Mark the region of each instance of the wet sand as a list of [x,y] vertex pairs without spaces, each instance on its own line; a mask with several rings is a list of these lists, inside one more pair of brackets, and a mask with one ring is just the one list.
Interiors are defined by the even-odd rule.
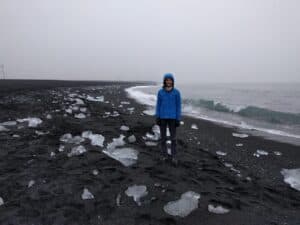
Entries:
[[[29,127],[26,122],[18,122],[14,125],[5,126],[8,130],[0,132],[0,196],[4,202],[0,207],[0,224],[71,224],[132,225],[160,224],[247,225],[276,225],[282,224],[293,225],[300,224],[300,192],[292,188],[284,182],[280,172],[282,168],[300,168],[300,148],[296,146],[252,136],[244,138],[234,137],[231,133],[239,133],[236,129],[223,127],[207,121],[183,117],[184,124],[178,128],[178,155],[179,163],[177,167],[168,162],[159,161],[159,146],[146,146],[145,139],[147,132],[151,133],[155,121],[153,117],[143,113],[146,108],[128,97],[124,89],[139,84],[127,82],[97,82],[93,83],[57,81],[7,81],[0,85],[0,123],[30,117],[40,118],[42,122],[35,127]],[[123,133],[126,147],[139,151],[137,162],[131,166],[126,167],[116,160],[109,157],[102,152],[114,138],[118,138]],[[185,217],[171,216],[162,209],[168,202],[176,200],[186,191],[193,191],[200,194],[198,208]],[[66,132],[79,137],[84,130],[105,136],[103,147],[93,145],[86,139],[80,143],[88,151],[80,155],[67,157],[73,147],[80,144],[66,144],[59,140]],[[126,188],[135,185],[146,185],[148,194],[142,198],[140,206],[125,194]],[[208,204],[220,205],[231,211],[225,214],[215,214],[208,211]],[[82,194],[85,187],[93,194],[94,199],[82,200]],[[259,157],[252,155],[259,149],[270,153]],[[127,138],[133,134],[137,140],[130,144]],[[65,111],[81,102],[75,99],[81,99],[84,104],[79,104],[70,112]],[[129,131],[119,130],[122,125],[129,126]],[[74,118],[80,113],[84,114],[85,118]],[[98,101],[97,96],[103,96],[105,101]],[[95,101],[87,100],[87,96],[91,96]],[[63,151],[59,151],[60,145],[65,147]],[[194,123],[199,129],[191,128]],[[80,112],[80,108],[86,108],[84,112]],[[244,146],[235,146],[241,142]],[[282,154],[276,156],[277,151]]]

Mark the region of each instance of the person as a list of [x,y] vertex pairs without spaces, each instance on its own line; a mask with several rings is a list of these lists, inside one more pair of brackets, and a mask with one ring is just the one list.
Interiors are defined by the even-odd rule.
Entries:
[[181,114],[181,95],[179,90],[174,87],[175,79],[172,73],[166,73],[163,78],[163,87],[159,90],[157,94],[156,109],[155,118],[156,116],[156,124],[160,126],[161,142],[161,158],[164,162],[168,158],[167,147],[167,126],[170,132],[171,148],[171,155],[170,157],[173,164],[177,165],[178,161],[176,155],[177,154],[176,149],[176,128],[180,126]]

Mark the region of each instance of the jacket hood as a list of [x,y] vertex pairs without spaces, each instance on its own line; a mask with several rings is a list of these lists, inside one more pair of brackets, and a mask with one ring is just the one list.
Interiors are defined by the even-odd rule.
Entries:
[[174,88],[175,79],[173,74],[171,73],[166,73],[163,78],[163,84],[164,88],[166,85],[165,84],[165,80],[169,78],[170,79],[173,81],[173,86]]

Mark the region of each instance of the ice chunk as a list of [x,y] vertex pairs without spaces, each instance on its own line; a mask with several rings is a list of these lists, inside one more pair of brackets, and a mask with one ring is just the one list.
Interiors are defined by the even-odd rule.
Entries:
[[8,129],[2,125],[0,125],[0,132],[3,131],[9,131],[9,129]]
[[20,119],[16,120],[21,123],[24,122],[28,122],[28,126],[31,127],[36,127],[43,122],[42,121],[40,118],[30,117],[28,118]]
[[133,135],[132,135],[128,137],[128,142],[131,143],[137,142],[136,141],[136,137]]
[[146,146],[157,146],[157,142],[147,141],[145,143]]
[[46,119],[52,119],[52,115],[51,114],[47,114]]
[[91,145],[103,147],[103,143],[105,139],[104,136],[103,136],[99,134],[94,134],[90,131],[85,131],[82,133],[82,137],[87,138],[91,140]]
[[297,169],[283,169],[282,168],[281,173],[284,177],[284,182],[288,184],[293,188],[296,190],[300,191],[300,168],[295,168]]
[[68,114],[72,114],[72,109],[69,108],[64,111],[68,113]]
[[86,99],[89,101],[104,102],[104,96],[100,96],[94,97],[88,95]]
[[192,124],[191,128],[194,129],[196,129],[197,131],[198,127],[196,124]]
[[241,143],[237,143],[236,146],[238,147],[242,147],[244,145]]
[[241,138],[245,138],[249,136],[248,134],[232,133],[232,136]]
[[273,153],[277,156],[281,156],[282,154],[282,153],[278,151],[274,151]]
[[0,125],[7,126],[13,126],[17,125],[17,122],[15,121],[8,121],[0,123]]
[[15,134],[13,135],[12,136],[12,137],[17,138],[21,137],[19,136],[21,135]]
[[121,104],[125,105],[126,103],[127,105],[131,103],[127,101],[121,101]]
[[154,108],[150,108],[148,109],[143,111],[144,114],[147,115],[151,116],[155,115],[155,111]]
[[128,126],[122,125],[120,129],[120,130],[125,131],[129,131],[129,127]]
[[[154,141],[158,141],[160,137],[160,129],[158,125],[154,125],[152,128],[152,130],[153,134],[151,134],[147,132],[146,135],[146,139]],[[168,137],[168,134],[167,135]]]
[[82,99],[78,98],[75,99],[76,103],[74,104],[80,105],[84,105],[84,101]]
[[227,167],[232,168],[234,166],[230,163],[225,162],[224,164],[226,168]]
[[264,150],[260,150],[258,149],[253,155],[257,157],[260,157],[262,155],[268,155],[268,152]]
[[125,141],[123,140],[125,137],[125,136],[121,134],[119,138],[113,138],[113,141],[107,145],[107,149],[113,149],[118,146],[122,146],[125,145]]
[[224,206],[219,205],[215,207],[214,205],[210,204],[208,206],[208,211],[212,213],[219,214],[225,214],[229,212],[230,210],[223,207]]
[[140,207],[141,203],[140,199],[148,194],[147,189],[147,187],[143,185],[135,185],[128,187],[128,188],[125,192],[125,194],[129,197],[133,197],[134,200]]
[[87,108],[83,107],[85,108],[80,108],[81,113],[82,112],[86,112],[87,110]]
[[116,204],[119,208],[120,205],[121,199],[121,193],[119,193],[116,198]]
[[75,144],[79,144],[84,141],[84,138],[83,138],[79,136],[74,136],[73,138],[72,134],[68,133],[66,134],[65,134],[60,137],[60,141],[67,143]]
[[4,201],[2,197],[0,197],[0,206],[4,204]]
[[86,188],[85,187],[81,196],[82,199],[85,200],[94,199],[94,195]]
[[135,164],[138,158],[138,151],[132,148],[115,148],[117,149],[109,148],[111,149],[107,148],[109,149],[103,150],[103,154],[104,153],[110,157],[118,161],[123,165],[127,167],[132,165]]
[[35,183],[35,181],[34,180],[30,180],[28,184],[28,188],[32,187]]
[[86,150],[84,146],[81,145],[73,147],[70,153],[68,153],[68,157],[77,156],[82,154],[86,152]]
[[228,154],[226,152],[218,151],[216,151],[216,154],[222,156],[226,156]]
[[184,217],[188,215],[194,210],[198,208],[198,202],[200,198],[200,194],[197,193],[192,191],[189,191],[182,194],[180,199],[175,201],[172,201],[168,203],[164,206],[164,211],[168,214],[173,216],[177,216]]
[[93,175],[97,176],[99,173],[99,171],[95,169],[92,171]]
[[58,150],[59,152],[63,152],[65,147],[66,146],[60,145]]
[[82,119],[86,118],[86,115],[82,113],[78,113],[80,114],[75,114],[74,118],[75,116],[75,118]]
[[52,151],[50,154],[51,157],[55,157],[56,154],[54,154],[56,153]]

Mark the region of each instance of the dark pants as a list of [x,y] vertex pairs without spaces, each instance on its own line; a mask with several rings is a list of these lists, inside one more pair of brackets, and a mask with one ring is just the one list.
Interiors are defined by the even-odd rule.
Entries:
[[167,138],[166,134],[167,130],[167,127],[169,127],[171,144],[171,152],[172,156],[175,156],[176,154],[176,120],[174,119],[161,119],[160,129],[161,137],[161,150],[163,155],[167,156],[167,143],[166,145]]

